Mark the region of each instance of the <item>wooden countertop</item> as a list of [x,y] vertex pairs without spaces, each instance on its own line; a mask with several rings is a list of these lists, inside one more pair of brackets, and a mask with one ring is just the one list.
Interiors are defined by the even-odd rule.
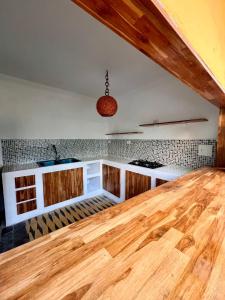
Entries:
[[0,299],[85,299],[152,299],[156,300],[165,299],[225,299],[225,171],[207,168],[191,173],[176,181],[168,183],[158,188],[143,194],[78,223],[69,226],[29,243],[0,255]]

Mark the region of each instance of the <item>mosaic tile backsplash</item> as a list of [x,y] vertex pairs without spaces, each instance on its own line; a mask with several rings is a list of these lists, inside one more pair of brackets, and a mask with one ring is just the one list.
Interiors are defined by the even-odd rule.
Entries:
[[87,157],[102,156],[106,156],[108,153],[108,144],[107,140],[83,139],[60,139],[56,140],[50,139],[5,139],[1,140],[2,148],[2,156],[4,165],[8,165],[30,163],[45,160],[55,159],[55,154],[53,150],[52,145],[56,145],[57,151],[61,158],[66,158],[75,157],[81,158],[85,156]]
[[[145,159],[159,162],[165,165],[174,164],[195,168],[206,166],[213,166],[215,162],[216,144],[216,140],[133,140],[129,140],[77,139],[60,139],[56,140],[48,139],[1,139],[2,147],[3,165],[8,165],[30,163],[43,160],[54,159],[54,152],[51,145],[56,145],[57,150],[62,158],[71,157],[78,157],[111,156],[119,158],[134,159]],[[198,154],[198,145],[202,145],[201,144],[213,146],[213,153],[212,157],[200,156]]]
[[[198,168],[204,166],[212,166],[215,164],[216,150],[216,140],[207,140],[202,140],[111,140],[108,149],[108,155],[122,158],[145,159],[151,161],[156,161],[161,163],[165,165],[174,164],[187,167]],[[198,155],[198,145],[212,145],[212,157],[202,156]]]

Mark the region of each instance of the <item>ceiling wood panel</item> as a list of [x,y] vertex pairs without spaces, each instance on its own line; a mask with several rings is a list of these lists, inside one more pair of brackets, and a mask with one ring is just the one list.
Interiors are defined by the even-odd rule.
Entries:
[[215,81],[175,31],[156,7],[150,0],[70,0],[82,8],[97,19],[106,25],[142,52],[190,87],[211,103],[219,107],[225,107],[225,95]]

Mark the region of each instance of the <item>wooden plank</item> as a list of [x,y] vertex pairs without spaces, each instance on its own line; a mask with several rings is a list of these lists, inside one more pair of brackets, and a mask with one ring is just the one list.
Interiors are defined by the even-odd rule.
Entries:
[[43,174],[43,182],[44,196],[44,200],[45,206],[48,206],[64,201],[77,197],[83,194],[83,168],[77,168],[73,169],[48,173]]
[[225,167],[225,108],[221,108],[220,111],[219,117],[218,132],[217,150],[216,163],[217,166],[220,167]]
[[118,168],[103,164],[102,166],[103,170],[103,187],[105,190],[118,197],[120,197],[120,169]]
[[125,195],[126,200],[145,192],[151,189],[151,177],[149,176],[144,175],[129,171],[126,171],[126,197]]
[[[225,299],[224,279],[225,277],[225,241],[224,239],[223,244],[216,259],[215,266],[212,272],[208,283],[207,288],[203,296],[203,299],[206,300],[219,299]],[[216,297],[215,299],[215,295],[216,293]]]
[[26,187],[30,186],[35,185],[35,175],[29,175],[31,176],[16,177],[15,180],[15,187],[18,188]]
[[185,43],[178,34],[172,27],[159,10],[151,0],[91,0],[70,0],[78,5],[98,20],[107,26],[143,53],[152,59],[161,66],[190,87],[211,103],[219,107],[225,107],[225,94],[206,69],[206,66],[201,63],[189,47]]
[[209,120],[205,118],[198,118],[196,119],[191,119],[175,121],[159,122],[150,123],[138,125],[142,127],[147,127],[163,125],[169,125],[180,124],[197,123],[202,122],[206,122]]

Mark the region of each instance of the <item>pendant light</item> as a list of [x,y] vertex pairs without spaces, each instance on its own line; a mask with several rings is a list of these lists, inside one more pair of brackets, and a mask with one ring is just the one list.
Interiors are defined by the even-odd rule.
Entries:
[[111,117],[116,114],[118,106],[117,107],[117,102],[114,98],[109,95],[109,77],[108,70],[106,71],[105,80],[105,95],[99,98],[96,105],[97,112],[103,117]]

